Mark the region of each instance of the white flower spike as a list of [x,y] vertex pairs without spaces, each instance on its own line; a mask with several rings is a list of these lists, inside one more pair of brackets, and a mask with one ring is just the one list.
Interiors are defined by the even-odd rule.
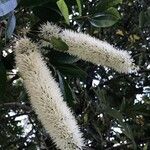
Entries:
[[[79,58],[83,60],[91,62],[95,64],[109,67],[114,69],[119,72],[124,73],[130,73],[136,71],[137,68],[135,66],[132,59],[128,52],[117,49],[112,46],[106,42],[100,40],[83,33],[78,33],[70,30],[64,29],[64,30],[59,27],[58,26],[48,22],[48,23],[42,25],[40,29],[40,35],[42,38],[50,41],[52,37],[59,38],[61,38],[69,47],[70,48],[66,51],[63,52],[65,52],[78,57]],[[43,40],[41,42],[43,45],[44,46],[50,45],[50,43]]]
[[51,74],[42,58],[40,53],[38,50],[37,46],[28,39],[26,38],[22,38],[22,39],[18,41],[15,48],[16,58],[16,64],[22,77],[24,80],[24,84],[29,95],[31,102],[32,105],[39,119],[42,123],[45,128],[52,138],[58,149],[65,150],[81,150],[84,145],[84,140],[83,140],[81,132],[80,132],[76,121],[72,113],[63,100],[60,89]]

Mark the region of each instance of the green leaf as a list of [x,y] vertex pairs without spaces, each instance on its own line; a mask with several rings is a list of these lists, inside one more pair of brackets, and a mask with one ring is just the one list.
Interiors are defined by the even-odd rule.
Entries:
[[150,113],[150,108],[148,104],[145,104],[137,103],[132,107],[133,109],[133,111],[135,115],[141,115],[146,116],[150,116],[150,115],[149,111]]
[[80,17],[82,14],[82,9],[81,0],[76,0],[76,2],[78,6]]
[[124,112],[126,108],[126,101],[127,100],[123,99],[121,104],[120,107],[120,112]]
[[84,79],[87,77],[87,73],[75,65],[71,64],[57,64],[56,68],[64,75],[66,76],[70,76],[79,78]]
[[69,48],[67,44],[60,38],[52,37],[51,40],[51,44],[52,44],[54,49],[61,51],[63,51],[63,52],[68,50]]
[[131,140],[133,143],[134,147],[136,147],[136,145],[134,141],[134,137],[131,129],[129,125],[124,122],[123,123],[124,118],[120,112],[114,109],[112,109],[109,107],[108,107],[104,109],[105,112],[112,117],[116,119],[121,126],[122,127],[122,131],[130,140],[131,138]]
[[57,0],[57,5],[59,8],[62,14],[65,19],[66,23],[69,24],[69,13],[68,8],[64,0],[59,0],[58,2]]
[[111,7],[105,11],[103,11],[107,14],[109,14],[113,16],[117,19],[120,19],[121,18],[119,13],[117,9],[113,7]]
[[59,80],[60,87],[63,94],[64,99],[67,103],[69,106],[73,108],[74,107],[74,103],[75,97],[74,99],[73,93],[71,89],[71,88],[67,82],[59,72],[58,70],[57,72]]
[[109,27],[113,25],[118,22],[119,18],[120,20],[120,15],[118,11],[116,10],[118,9],[116,9],[112,7],[113,8],[110,8],[106,11],[102,13],[98,13],[94,15],[93,16],[90,20],[89,20],[92,25],[96,27]]
[[145,27],[149,27],[150,25],[150,7],[146,10],[148,11],[143,12],[145,11],[140,12],[139,17],[139,27],[141,28]]
[[115,109],[110,107],[107,102],[107,97],[108,97],[106,92],[104,91],[106,90],[100,90],[99,88],[94,92],[96,93],[98,98],[99,98],[101,103],[100,105],[102,108],[103,112],[104,112],[118,121],[119,125],[122,127],[122,131],[128,138],[132,140],[134,147],[136,147],[134,140],[133,134],[131,129],[130,129],[129,125],[124,122],[124,118],[122,114],[122,113]]
[[107,108],[105,108],[105,112],[111,116],[119,121],[119,123],[121,123],[122,125],[123,118],[122,114],[116,110],[115,109],[111,109],[111,108],[107,106]]
[[98,11],[100,11],[98,12],[103,11],[109,8],[117,5],[117,4],[121,4],[122,2],[122,0],[101,0],[96,6],[96,13]]
[[49,54],[49,57],[52,63],[55,64],[59,64],[57,63],[62,64],[60,63],[65,64],[71,64],[76,62],[80,59],[76,57],[68,54],[67,53],[63,53],[55,50],[51,50]]
[[0,98],[3,98],[4,94],[5,96],[6,82],[6,78],[7,80],[6,75],[6,70],[2,62],[0,60]]

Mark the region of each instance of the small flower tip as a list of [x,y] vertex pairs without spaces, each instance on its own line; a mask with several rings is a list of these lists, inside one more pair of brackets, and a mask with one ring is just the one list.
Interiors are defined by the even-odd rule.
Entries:
[[37,46],[33,43],[26,37],[22,38],[16,42],[15,49],[15,53],[20,54],[24,54],[28,55],[33,52],[36,51],[37,51]]

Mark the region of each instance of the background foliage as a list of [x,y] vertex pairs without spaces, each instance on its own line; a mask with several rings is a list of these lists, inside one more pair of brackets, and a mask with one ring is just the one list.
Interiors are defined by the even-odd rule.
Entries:
[[[0,3],[0,149],[5,150],[13,149],[14,150],[38,150],[49,150],[56,149],[50,138],[47,134],[38,120],[36,115],[31,108],[30,103],[21,78],[20,78],[15,66],[13,48],[13,40],[25,35],[36,41],[38,40],[38,29],[41,23],[49,21],[54,22],[63,27],[78,31],[87,33],[100,39],[107,41],[119,48],[124,49],[130,52],[140,69],[137,74],[120,74],[108,68],[94,65],[63,53],[54,51],[48,47],[43,47],[43,54],[49,68],[53,71],[53,75],[59,83],[61,89],[65,100],[72,109],[77,119],[86,140],[86,149],[103,150],[119,149],[120,150],[133,149],[146,150],[150,149],[150,66],[149,62],[150,58],[150,53],[149,49],[150,45],[150,0],[71,0],[41,0],[1,0]],[[61,42],[53,39],[57,49],[62,49],[65,44]]]

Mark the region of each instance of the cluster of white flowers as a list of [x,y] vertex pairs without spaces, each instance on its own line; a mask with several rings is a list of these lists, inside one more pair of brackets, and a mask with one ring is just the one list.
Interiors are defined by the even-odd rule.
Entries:
[[[60,89],[58,85],[52,76],[45,63],[42,58],[40,51],[38,50],[38,46],[27,38],[22,38],[17,42],[15,47],[16,59],[16,64],[22,77],[24,80],[24,84],[31,100],[31,103],[39,119],[42,123],[45,128],[52,138],[57,147],[62,150],[81,150],[84,145],[84,140],[78,126],[76,121],[72,113],[63,99]],[[92,62],[92,63],[113,68],[114,69],[119,72],[129,73],[137,70],[128,52],[117,49],[112,46],[106,42],[100,40],[83,33],[78,33],[70,30],[64,29],[64,30],[57,26],[51,23],[48,23],[41,26],[40,31],[41,42],[42,46],[48,46],[52,44],[51,41],[52,37],[60,38],[68,45],[69,49],[63,52],[68,53],[86,61]]]
[[[42,25],[40,29],[40,34],[39,36],[50,41],[52,37],[59,38],[61,38],[69,47],[70,48],[66,51],[63,52],[65,52],[78,57],[79,58],[83,60],[91,62],[95,64],[109,67],[114,69],[119,72],[124,73],[129,73],[133,71],[136,71],[137,68],[135,66],[132,59],[128,52],[120,50],[115,48],[111,45],[106,42],[100,40],[90,36],[90,35],[75,32],[70,30],[64,29],[64,30],[59,27],[58,26],[48,22],[48,23]],[[52,43],[42,40],[41,42],[43,45],[44,46],[50,45]]]
[[41,55],[35,43],[31,42],[30,40],[26,38],[21,38],[17,43],[15,47],[16,60],[16,64],[19,69],[20,74],[24,80],[24,84],[29,95],[31,102],[32,105],[39,119],[42,123],[45,128],[52,138],[58,148],[62,150],[81,150],[84,145],[84,141],[83,138],[76,121],[72,113],[63,100],[62,95],[60,89],[58,85],[52,76],[41,56]]

